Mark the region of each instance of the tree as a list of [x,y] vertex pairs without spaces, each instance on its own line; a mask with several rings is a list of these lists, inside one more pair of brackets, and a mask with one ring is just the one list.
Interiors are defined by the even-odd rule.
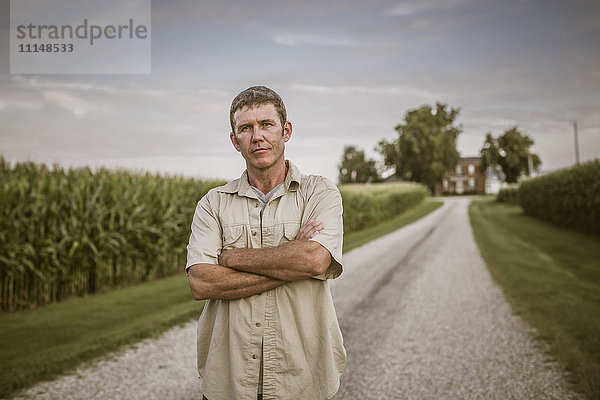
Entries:
[[338,166],[339,170],[339,181],[341,184],[358,182],[363,183],[369,181],[379,181],[380,179],[376,166],[375,160],[365,158],[364,150],[358,150],[355,146],[347,145],[344,149],[341,162]]
[[460,108],[449,108],[444,104],[437,102],[434,110],[429,104],[407,112],[403,122],[394,128],[398,134],[398,138],[390,142],[383,140],[378,144],[377,150],[383,155],[384,165],[394,168],[396,177],[426,184],[432,192],[436,183],[440,181],[447,170],[454,168],[459,159],[459,155],[456,149],[456,140],[461,131],[461,127],[455,125],[455,121],[459,113]]
[[504,180],[504,176],[502,170],[499,164],[499,157],[500,157],[498,145],[496,138],[493,137],[491,133],[488,132],[486,135],[483,147],[480,151],[480,155],[482,160],[481,169],[484,172],[490,169],[495,175],[499,176]]
[[485,170],[491,168],[497,171],[499,166],[507,183],[516,183],[521,175],[530,175],[532,171],[529,169],[538,170],[541,165],[541,160],[537,154],[530,152],[530,148],[534,145],[534,141],[528,136],[521,134],[516,126],[507,130],[496,139],[490,133],[486,134],[484,145],[480,152],[482,159],[482,168]]

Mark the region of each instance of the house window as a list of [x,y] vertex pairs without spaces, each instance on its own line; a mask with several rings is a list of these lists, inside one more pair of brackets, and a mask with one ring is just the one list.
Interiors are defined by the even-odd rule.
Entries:
[[475,172],[475,165],[471,164],[469,164],[468,167],[468,173],[469,175],[473,175]]
[[456,175],[461,175],[462,173],[462,164],[461,166],[460,164],[456,166],[455,171]]
[[475,186],[476,182],[474,178],[469,178],[469,188],[471,189],[475,189]]
[[443,187],[444,191],[447,191],[448,189],[448,180],[444,179],[443,182]]

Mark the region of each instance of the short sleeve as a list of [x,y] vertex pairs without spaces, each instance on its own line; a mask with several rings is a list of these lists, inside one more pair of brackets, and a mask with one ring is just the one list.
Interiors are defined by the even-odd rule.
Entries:
[[191,233],[187,249],[187,261],[185,269],[187,275],[189,268],[193,265],[202,263],[211,264],[218,264],[218,259],[219,253],[222,248],[222,230],[219,220],[210,203],[211,191],[198,202],[193,218],[191,229]]
[[342,260],[343,232],[343,214],[341,194],[335,185],[323,177],[323,181],[318,184],[306,203],[305,214],[303,218],[303,224],[312,220],[321,221],[323,225],[323,230],[310,240],[320,243],[324,247],[331,253],[331,263],[326,271],[322,274],[313,278],[324,280],[337,278],[343,271]]

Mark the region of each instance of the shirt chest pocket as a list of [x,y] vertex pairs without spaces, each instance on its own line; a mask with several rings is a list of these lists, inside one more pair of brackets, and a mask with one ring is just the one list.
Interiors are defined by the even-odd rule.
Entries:
[[296,239],[298,233],[300,228],[300,224],[297,222],[286,222],[281,225],[283,232],[282,231],[282,236],[281,243],[284,243],[292,241]]
[[223,250],[235,248],[248,248],[248,241],[247,236],[246,227],[242,225],[237,225],[233,226],[223,227]]

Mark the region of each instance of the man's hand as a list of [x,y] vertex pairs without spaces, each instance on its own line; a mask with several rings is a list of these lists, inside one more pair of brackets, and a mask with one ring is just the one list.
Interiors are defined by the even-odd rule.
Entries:
[[323,224],[319,221],[308,221],[305,225],[301,227],[294,241],[307,241],[311,239],[319,233],[323,228]]

